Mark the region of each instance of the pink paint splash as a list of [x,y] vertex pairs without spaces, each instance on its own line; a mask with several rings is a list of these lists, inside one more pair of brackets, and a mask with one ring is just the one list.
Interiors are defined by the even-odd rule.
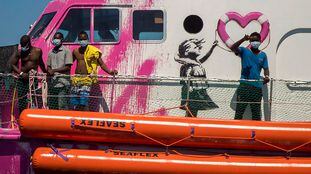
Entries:
[[[110,69],[117,69],[119,65],[120,67],[121,62],[125,60],[127,57],[124,56],[127,51],[128,53],[130,44],[132,41],[132,31],[133,25],[132,17],[130,16],[123,26],[120,36],[121,36],[120,39],[122,43],[119,44],[114,46],[111,50],[105,61],[107,65]],[[144,6],[149,8],[153,5],[153,1],[155,0],[146,0],[146,3],[145,1]],[[133,0],[124,0],[121,2],[128,3],[133,3]],[[103,74],[104,72],[100,68],[99,73],[99,74]],[[137,51],[140,52],[141,52],[141,50]],[[139,44],[136,45],[139,46]],[[137,56],[136,54],[135,57]]]
[[[129,17],[128,21],[123,26],[120,39],[122,43],[113,47],[110,51],[105,62],[109,67],[111,69],[121,69],[120,64],[124,61],[129,57],[133,57],[134,65],[139,65],[140,67],[134,69],[138,69],[138,72],[134,72],[136,76],[149,76],[155,71],[156,65],[156,59],[153,60],[151,59],[145,61],[140,65],[142,59],[142,44],[136,44],[132,47],[131,43],[132,41],[132,17]],[[150,87],[146,86],[129,85],[123,89],[121,96],[119,96],[113,106],[112,112],[119,113],[123,111],[127,113],[132,112],[141,113],[146,111],[148,103],[147,103]],[[153,4],[153,0],[146,0],[142,6],[146,8],[150,8]],[[137,104],[131,108],[127,108],[130,104],[130,98],[135,98]],[[131,3],[131,0],[124,0],[121,2]],[[101,74],[104,72],[100,69],[99,73]]]
[[[105,61],[108,66],[112,69],[116,69],[121,63],[123,59],[125,59],[124,55],[123,57],[123,53],[124,53],[128,50],[128,46],[129,46],[132,39],[131,33],[128,29],[124,28],[121,33],[121,37],[120,39],[122,42],[123,43],[115,46],[114,46],[107,57],[106,61]],[[100,72],[101,73],[103,73],[102,69]]]
[[[138,97],[136,98],[137,102],[138,109],[142,108],[141,112],[139,109],[138,112],[141,113],[146,112],[147,101],[149,92],[150,91],[150,87],[146,86],[139,86],[137,95]],[[153,59],[149,59],[151,60],[146,60],[143,64],[141,69],[140,70],[137,74],[139,76],[150,76],[153,72],[154,71],[156,66],[156,61]]]
[[[132,39],[132,19],[130,16],[129,19],[125,22],[124,22],[121,33],[120,34],[120,39],[121,43],[117,45],[114,46],[110,51],[105,61],[107,65],[110,69],[117,69],[124,60],[128,58],[129,57],[125,57],[127,51],[129,51],[129,46],[131,45]],[[101,70],[100,69],[99,74],[103,74],[103,70]]]
[[168,115],[167,109],[166,109],[162,107],[163,108],[158,109],[155,113],[154,115],[159,116],[164,116]]
[[147,0],[147,7],[151,7],[154,3],[154,0]]
[[[147,107],[147,98],[149,93],[150,87],[146,86],[131,85],[126,87],[122,93],[122,94],[117,100],[113,109],[113,112],[117,113],[121,113],[130,101],[131,97],[136,94],[136,98],[137,106],[140,111],[138,112],[145,112]],[[152,59],[148,59],[142,64],[137,73],[137,76],[150,76],[153,72],[156,66],[156,61]]]
[[121,3],[132,3],[134,1],[132,0],[122,0]]
[[[143,45],[138,43],[132,44],[132,23],[133,23],[131,15],[132,9],[128,9],[128,13],[129,15],[123,25],[120,35],[120,43],[116,45],[110,47],[108,55],[104,61],[110,69],[119,69],[123,68],[127,74],[132,74],[138,76],[142,75],[146,76],[150,76],[155,70],[156,66],[156,59],[150,62],[150,60],[144,61],[142,54],[143,52]],[[117,100],[116,104],[112,106],[119,109],[112,109],[115,111],[121,112],[125,107],[130,104],[129,98],[135,98],[137,101],[136,110],[140,112],[146,110],[147,106],[147,98],[149,94],[150,89],[146,86],[134,87],[127,86],[122,89],[122,94]],[[66,1],[55,1],[51,2],[51,6],[49,7],[48,11],[52,11],[61,7],[76,3],[88,4],[88,2],[81,0],[70,0]],[[119,3],[127,3],[134,4],[138,7],[142,9],[149,9],[154,4],[154,0],[147,0],[138,2],[131,0],[120,0]],[[122,63],[126,63],[130,57],[133,63],[133,72],[128,72],[130,71],[128,66],[122,67]],[[42,40],[37,42],[42,44],[41,46],[45,45],[46,54],[51,46],[50,42],[48,45]],[[108,0],[104,0],[100,1],[96,0],[91,2],[98,5],[102,5],[109,2]],[[74,74],[76,64],[73,64],[71,73]],[[102,85],[103,91],[109,90],[107,86]],[[104,74],[103,70],[99,68],[99,74]],[[105,46],[100,46],[102,50],[108,48]],[[71,50],[78,46],[69,46]],[[65,12],[60,12],[59,15],[63,14]],[[127,109],[124,111],[129,112],[129,110]],[[51,27],[55,25],[51,23]],[[58,15],[57,18],[61,18]],[[53,28],[47,28],[50,30]]]

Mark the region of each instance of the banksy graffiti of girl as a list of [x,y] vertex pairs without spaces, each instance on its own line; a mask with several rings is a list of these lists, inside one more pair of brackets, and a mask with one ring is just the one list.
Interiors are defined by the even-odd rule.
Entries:
[[198,81],[190,81],[189,90],[188,88],[187,81],[182,80],[181,82],[182,86],[181,98],[182,96],[181,106],[188,106],[188,110],[186,107],[182,107],[182,109],[186,110],[186,117],[197,116],[199,110],[204,110],[218,108],[218,107],[212,100],[207,93],[208,85],[206,79],[207,77],[205,69],[202,65],[210,56],[218,43],[217,41],[214,42],[210,50],[206,54],[202,54],[201,52],[204,41],[203,39],[199,40],[200,39],[190,39],[183,42],[179,45],[179,51],[175,59],[178,63],[182,64],[180,71],[180,77],[185,77],[202,78],[202,81],[196,80]]

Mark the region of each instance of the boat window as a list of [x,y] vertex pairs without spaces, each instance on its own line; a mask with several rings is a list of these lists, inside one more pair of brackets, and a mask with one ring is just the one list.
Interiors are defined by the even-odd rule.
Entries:
[[90,9],[71,9],[68,13],[58,30],[58,32],[61,32],[64,36],[64,42],[77,42],[78,40],[78,34],[82,31],[84,31],[88,33],[89,36],[90,32],[90,17],[91,19]]
[[38,22],[33,28],[29,35],[30,35],[31,38],[36,38],[40,37],[43,32],[44,32],[46,28],[49,24],[53,18],[55,16],[56,12],[54,12],[50,13],[44,14]]
[[164,15],[162,10],[137,10],[133,12],[133,39],[136,40],[163,40],[164,36]]
[[97,42],[117,42],[119,41],[120,17],[120,11],[117,9],[95,9],[94,12],[94,41]]
[[198,33],[202,30],[203,26],[203,22],[201,18],[199,16],[195,15],[189,15],[184,21],[183,26],[184,24],[184,29],[189,33],[194,34]]

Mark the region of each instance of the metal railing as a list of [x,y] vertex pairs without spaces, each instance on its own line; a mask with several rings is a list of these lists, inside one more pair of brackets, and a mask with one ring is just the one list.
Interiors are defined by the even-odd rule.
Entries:
[[[27,107],[36,108],[65,109],[57,107],[60,105],[52,102],[66,101],[66,109],[70,110],[77,109],[74,105],[73,98],[77,99],[82,103],[87,101],[87,105],[81,110],[99,112],[110,112],[132,114],[163,115],[182,116],[196,116],[202,118],[229,119],[234,119],[236,107],[237,103],[245,103],[245,101],[241,102],[237,102],[237,89],[240,83],[240,80],[210,79],[180,78],[172,77],[149,77],[141,76],[137,77],[129,76],[96,76],[97,82],[90,85],[90,95],[85,97],[71,92],[72,85],[70,79],[74,76],[60,76],[54,77],[54,81],[60,78],[67,78],[68,82],[65,93],[58,93],[59,88],[53,85],[53,79],[42,74],[29,76],[29,82],[22,82],[16,77],[10,74],[0,74],[1,95],[0,98],[0,111],[2,115],[14,115],[18,116],[20,104],[25,97],[21,94],[22,88],[26,90],[27,100]],[[263,98],[261,101],[261,110],[262,120],[270,121],[310,121],[311,105],[311,82],[279,80],[273,79],[268,84],[263,86]],[[251,119],[252,115],[250,104],[244,114],[244,119]],[[246,103],[253,104],[259,103],[252,101],[246,101]],[[9,120],[5,118],[2,118],[2,123]]]

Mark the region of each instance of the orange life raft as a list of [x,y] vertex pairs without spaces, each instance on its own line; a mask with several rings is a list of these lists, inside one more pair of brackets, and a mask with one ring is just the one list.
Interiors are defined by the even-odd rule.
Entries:
[[33,110],[25,110],[20,117],[20,128],[22,136],[31,137],[52,139],[99,142],[122,143],[169,146],[216,148],[271,150],[277,150],[289,152],[296,150],[299,151],[311,151],[311,123],[286,123],[272,122],[250,121],[224,120],[216,120],[193,118],[167,117],[162,117],[105,113],[66,111],[35,109]]
[[295,174],[309,174],[311,170],[311,158],[298,158],[272,157],[242,156],[192,156],[173,154],[166,155],[165,153],[151,152],[118,151],[114,150],[109,151],[89,150],[80,150],[58,149],[59,153],[57,154],[51,148],[38,148],[34,153],[32,159],[32,164],[35,170],[53,171],[78,172],[86,172],[90,173],[94,172],[107,173],[148,173],[161,174],[159,173],[172,174],[204,174],[208,173],[215,174],[264,174],[286,174],[290,173]]

